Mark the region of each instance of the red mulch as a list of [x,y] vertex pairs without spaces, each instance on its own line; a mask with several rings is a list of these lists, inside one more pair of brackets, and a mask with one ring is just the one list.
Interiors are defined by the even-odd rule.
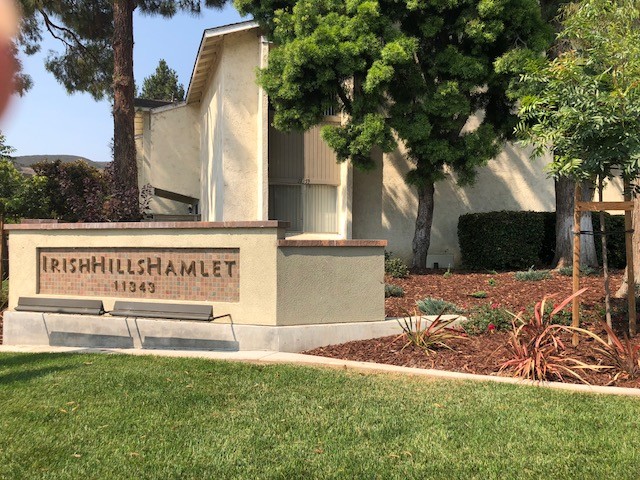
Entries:
[[[428,296],[441,298],[468,309],[487,303],[497,303],[515,312],[533,305],[546,295],[555,294],[554,300],[559,301],[569,296],[572,291],[572,278],[553,273],[551,279],[534,282],[516,281],[513,273],[455,273],[445,277],[442,271],[414,274],[404,280],[387,278],[387,282],[402,286],[406,295],[402,298],[386,298],[386,312],[389,317],[401,316],[415,313],[415,302]],[[497,375],[501,365],[508,357],[507,343],[509,332],[495,332],[481,335],[449,340],[447,344],[451,349],[441,348],[431,355],[412,345],[406,345],[406,338],[401,335],[353,342],[314,349],[305,353],[328,357],[412,367],[436,369],[490,375]],[[581,302],[586,317],[585,326],[606,338],[605,331],[592,323],[604,303],[604,289],[602,276],[590,276],[581,278],[581,286],[589,289],[582,295]],[[576,348],[572,347],[569,333],[562,336],[566,349],[563,354],[591,365],[606,364],[603,357],[593,350],[594,340],[582,340]],[[614,379],[614,373],[605,371],[597,372],[580,373],[590,383],[596,385],[611,385],[640,388],[640,379],[631,380],[624,378]],[[617,271],[612,274],[611,292],[615,293],[622,280],[623,271]],[[614,317],[614,323],[618,332],[624,331],[626,315],[621,313]],[[475,299],[469,295],[478,291],[487,291],[487,298]],[[623,309],[627,300],[614,299],[614,305],[617,310]],[[564,381],[576,383],[580,380],[565,376]],[[494,279],[496,286],[490,286],[489,279]],[[505,371],[500,375],[510,375]]]
[[[537,281],[517,281],[513,272],[492,274],[488,273],[456,273],[446,276],[444,271],[430,271],[427,273],[415,274],[403,279],[386,278],[387,283],[401,286],[406,294],[401,298],[388,298],[385,302],[386,315],[390,317],[404,316],[408,313],[413,314],[416,308],[416,301],[429,297],[441,298],[454,303],[464,309],[468,309],[488,303],[496,303],[515,312],[534,304],[546,295],[556,294],[555,300],[562,300],[572,294],[572,278],[552,272],[552,279]],[[594,276],[581,277],[581,286],[589,289],[582,296],[582,303],[587,307],[591,307],[595,304],[603,304],[604,288],[602,276]],[[615,293],[622,281],[623,271],[613,271],[611,277],[611,292]],[[479,299],[472,297],[471,293],[482,291],[487,292],[487,298]],[[489,285],[490,278],[495,282],[495,286]]]

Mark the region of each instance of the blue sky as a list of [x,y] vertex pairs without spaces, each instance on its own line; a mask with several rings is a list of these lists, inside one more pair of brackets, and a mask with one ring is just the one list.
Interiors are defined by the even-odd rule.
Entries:
[[[23,98],[15,97],[8,112],[0,121],[0,128],[6,137],[6,143],[16,149],[15,155],[56,154],[79,155],[95,161],[106,162],[111,160],[109,145],[113,130],[109,101],[96,102],[87,94],[68,95],[65,90],[44,67],[44,58],[49,50],[57,50],[61,48],[55,40],[47,38],[40,53],[30,57],[22,57],[25,72],[33,77],[34,87]],[[168,21],[159,17],[135,15],[134,22],[135,45],[134,50],[134,71],[137,85],[141,86],[143,78],[154,72],[159,60],[163,57],[178,74],[181,83],[187,88],[198,48],[204,29],[236,22],[243,20],[231,6],[221,10],[205,10],[200,17],[181,14]]]

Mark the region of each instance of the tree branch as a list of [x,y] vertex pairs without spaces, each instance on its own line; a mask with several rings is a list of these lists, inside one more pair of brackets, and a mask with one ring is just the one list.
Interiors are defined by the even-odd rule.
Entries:
[[339,81],[337,81],[337,93],[342,103],[344,108],[350,116],[352,113],[352,107],[351,102],[347,96],[346,95]]
[[[43,8],[38,8],[38,10],[43,17],[45,25],[52,37],[60,41],[70,49],[78,48],[95,60],[99,64],[99,59],[93,55],[91,51],[84,45],[75,32],[65,27],[55,24],[50,18]],[[54,30],[63,32],[73,39],[74,44],[71,43],[64,38],[55,33]]]

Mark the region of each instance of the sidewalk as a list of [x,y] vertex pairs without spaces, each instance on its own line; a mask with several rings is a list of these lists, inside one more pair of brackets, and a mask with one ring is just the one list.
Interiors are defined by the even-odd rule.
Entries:
[[574,392],[608,394],[632,396],[640,397],[640,389],[616,387],[594,386],[579,384],[568,384],[557,382],[538,382],[514,378],[472,374],[429,369],[425,369],[338,359],[301,354],[271,351],[209,351],[175,350],[95,348],[60,347],[46,346],[22,346],[0,345],[0,353],[89,353],[124,354],[142,356],[156,356],[190,358],[202,358],[206,359],[254,363],[259,364],[292,364],[335,368],[372,373],[385,373],[426,377],[436,379],[483,381],[549,388]]

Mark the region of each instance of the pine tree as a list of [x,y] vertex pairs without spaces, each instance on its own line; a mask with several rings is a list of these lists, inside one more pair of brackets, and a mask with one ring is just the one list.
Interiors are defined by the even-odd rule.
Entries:
[[136,155],[134,133],[134,99],[135,89],[133,69],[133,12],[137,9],[146,14],[169,18],[181,11],[199,14],[202,7],[222,8],[228,0],[60,0],[43,2],[38,0],[21,0],[24,15],[20,43],[26,53],[31,54],[37,52],[45,30],[64,45],[64,53],[50,52],[45,63],[46,68],[64,85],[68,92],[87,92],[97,99],[108,96],[112,99],[114,127],[113,150],[114,192],[127,206],[122,213],[122,220],[135,219],[139,216]]
[[144,79],[140,97],[146,99],[157,100],[161,100],[173,102],[178,102],[184,100],[184,86],[178,82],[178,77],[176,71],[168,67],[165,60],[161,59],[154,73]]

